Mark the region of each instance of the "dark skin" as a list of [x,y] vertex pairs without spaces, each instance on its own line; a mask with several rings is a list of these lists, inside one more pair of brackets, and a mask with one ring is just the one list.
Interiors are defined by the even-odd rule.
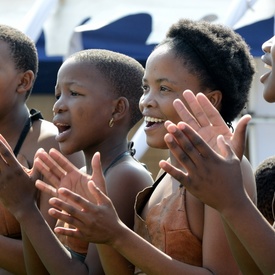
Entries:
[[[67,166],[69,170],[64,173],[64,167],[59,171],[56,166],[50,167],[51,160],[56,156],[55,161],[62,160],[62,155],[55,150],[51,150],[49,155],[41,149],[38,153],[42,159],[49,158],[49,162],[45,161],[35,164],[41,171],[48,166],[51,175],[54,175],[56,180],[52,183],[54,187],[58,183],[62,185],[68,175],[75,175],[75,188],[84,181],[96,177],[91,167],[91,158],[98,150],[102,157],[102,165],[105,170],[117,156],[128,150],[127,134],[128,134],[130,114],[128,100],[123,97],[116,97],[109,92],[110,88],[105,78],[94,68],[87,73],[87,67],[69,58],[62,66],[57,77],[56,94],[57,101],[54,106],[54,123],[60,128],[57,137],[61,150],[67,153],[71,153],[83,149],[86,162],[86,171],[93,176],[89,176],[81,172],[71,163]],[[72,257],[50,228],[28,194],[28,189],[31,179],[23,173],[19,173],[17,180],[24,182],[21,186],[20,194],[22,203],[15,205],[15,200],[6,197],[12,197],[12,189],[17,179],[13,177],[9,183],[9,188],[5,190],[4,204],[10,209],[19,221],[24,233],[23,237],[26,261],[29,274],[103,274],[115,270],[114,266],[120,266],[124,268],[119,270],[119,274],[127,274],[132,272],[132,267],[127,260],[113,249],[106,246],[97,246],[93,244],[88,244],[88,251],[84,263]],[[106,176],[108,193],[114,202],[124,222],[132,229],[133,223],[133,206],[136,193],[153,182],[148,171],[130,156],[128,155],[118,161],[108,172]],[[19,169],[17,164],[7,149],[3,165],[8,164],[12,169],[6,169],[6,176],[10,176],[13,169]],[[112,117],[115,125],[110,128],[108,122]],[[96,108],[100,105],[104,105],[104,108]],[[27,219],[27,215],[33,218]],[[50,258],[49,255],[56,255]],[[101,262],[103,263],[104,271],[102,267]]]
[[[26,93],[33,86],[34,80],[34,74],[31,70],[23,71],[16,69],[13,59],[11,58],[8,44],[4,41],[0,41],[0,93],[1,97],[0,108],[0,132],[5,138],[12,148],[14,148],[26,121],[29,116],[29,110],[26,104]],[[18,160],[28,168],[32,167],[35,153],[39,148],[43,148],[48,151],[52,148],[59,150],[59,146],[55,139],[57,132],[57,128],[50,122],[43,120],[36,120],[33,124],[22,146],[18,155]],[[22,241],[0,235],[0,244],[1,248],[0,257],[0,273],[6,273],[2,268],[10,272],[23,274],[26,272],[23,258]],[[48,195],[42,195],[40,200],[39,207],[52,228],[55,226],[55,220],[48,215]],[[79,168],[84,165],[84,159],[82,153],[75,153],[68,158]]]
[[[207,141],[206,144],[201,138],[188,124],[181,122],[177,126],[170,122],[165,123],[168,133],[164,138],[169,148],[175,155],[179,163],[185,168],[185,172],[173,166],[168,162],[162,161],[159,166],[172,175],[195,195],[201,194],[200,199],[206,202],[212,195],[212,183],[219,182],[216,175],[218,171],[223,171],[227,176],[218,177],[221,182],[227,182],[233,174],[237,184],[242,178],[240,161],[224,141],[226,139],[235,149],[239,157],[242,158],[244,147],[245,128],[250,118],[246,116],[240,121],[234,135],[230,131],[217,111],[203,94],[198,94],[196,98],[190,90],[183,94],[185,101],[189,103],[189,110],[192,110],[192,115],[177,99],[174,104],[179,114],[183,114],[188,120]],[[123,224],[119,218],[110,199],[104,195],[104,178],[99,177],[96,182],[92,181],[87,184],[90,194],[84,198],[68,189],[60,188],[58,192],[58,198],[54,198],[49,201],[54,208],[49,211],[54,217],[59,218],[75,226],[78,229],[55,228],[56,232],[69,236],[86,239],[93,242],[103,243],[113,247],[138,267],[148,274],[166,274],[170,273],[177,274],[185,271],[192,275],[192,268],[169,257],[129,230]],[[252,274],[261,272],[253,262],[248,271]],[[95,156],[93,162],[94,170],[100,169],[99,157]],[[200,185],[205,186],[206,190],[200,193]],[[220,154],[211,149],[208,144],[214,147]],[[242,185],[241,196],[246,193]],[[199,103],[206,104],[204,110]],[[222,196],[213,196],[218,200]],[[79,212],[79,207],[86,210]],[[219,133],[224,133],[223,139]],[[67,214],[57,209],[63,209]],[[209,204],[216,208],[216,204]],[[241,255],[247,256],[244,251]],[[252,261],[249,257],[245,260]],[[229,203],[231,198],[227,197]],[[223,198],[223,202],[228,201]],[[201,275],[205,271],[201,270]],[[148,258],[152,259],[146,262]]]

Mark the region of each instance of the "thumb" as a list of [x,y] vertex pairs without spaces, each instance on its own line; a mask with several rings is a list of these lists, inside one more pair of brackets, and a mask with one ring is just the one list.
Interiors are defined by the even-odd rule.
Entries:
[[232,147],[235,153],[240,160],[242,159],[244,152],[246,144],[246,133],[248,124],[251,119],[251,116],[249,115],[244,115],[239,121],[236,127],[236,129],[232,139]]
[[105,194],[106,194],[106,185],[105,180],[102,169],[100,158],[100,153],[98,152],[96,153],[95,153],[92,159],[91,163],[93,172],[92,175],[92,179],[95,183],[98,188]]

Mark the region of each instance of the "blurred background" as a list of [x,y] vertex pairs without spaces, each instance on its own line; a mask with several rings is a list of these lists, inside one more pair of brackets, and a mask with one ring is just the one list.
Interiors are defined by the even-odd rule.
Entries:
[[[0,24],[6,24],[20,29],[34,40],[37,46],[39,57],[39,71],[32,95],[28,101],[28,107],[40,110],[46,119],[52,120],[52,107],[55,101],[54,90],[57,72],[63,60],[70,54],[81,49],[96,48],[108,49],[126,54],[136,59],[143,65],[154,47],[158,43],[163,39],[169,27],[180,18],[190,18],[196,20],[205,20],[227,25],[242,35],[250,47],[257,66],[257,71],[250,94],[250,100],[244,112],[252,114],[253,118],[249,126],[247,154],[254,169],[263,159],[275,154],[274,138],[275,134],[275,106],[264,101],[262,95],[262,85],[259,80],[265,69],[260,59],[262,52],[261,47],[262,43],[274,35],[275,0],[172,0],[168,1],[160,0],[69,0],[0,0]],[[131,132],[129,138],[134,141],[137,152],[136,157],[147,165],[155,178],[157,173],[159,160],[167,158],[167,150],[156,150],[147,147],[141,120]]]

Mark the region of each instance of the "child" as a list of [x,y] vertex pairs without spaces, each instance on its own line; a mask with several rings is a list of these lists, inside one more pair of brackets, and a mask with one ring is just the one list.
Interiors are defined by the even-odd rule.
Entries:
[[[49,212],[55,217],[70,223],[75,226],[77,230],[66,230],[66,228],[55,228],[56,232],[70,236],[80,237],[93,242],[106,244],[114,248],[136,266],[136,274],[202,274],[211,272],[217,274],[237,274],[239,269],[231,252],[225,234],[221,218],[218,212],[197,199],[176,179],[161,171],[160,176],[153,186],[146,189],[138,194],[136,201],[135,233],[127,229],[121,222],[108,199],[99,192],[92,183],[87,184],[95,198],[90,196],[90,203],[85,199],[61,188],[58,194],[66,197],[50,200],[53,206],[66,211],[69,215],[53,209]],[[224,26],[189,20],[180,20],[170,28],[165,40],[161,42],[148,58],[143,79],[143,95],[140,101],[140,108],[146,122],[145,130],[148,144],[153,147],[162,149],[167,147],[164,137],[167,132],[165,121],[169,120],[176,124],[182,120],[189,124],[194,122],[187,117],[181,116],[174,110],[173,103],[176,98],[184,101],[182,94],[185,89],[190,89],[196,94],[200,92],[204,94],[222,116],[225,122],[229,125],[243,109],[246,102],[254,71],[252,59],[247,46],[240,36]],[[244,186],[254,202],[256,198],[255,183],[252,170],[248,161],[244,158],[241,165],[244,176]],[[171,153],[169,162],[181,171],[182,165]],[[220,130],[231,136],[229,129],[224,122]],[[42,173],[47,178],[51,175],[39,165]],[[96,168],[99,164],[99,160],[97,154],[94,160]],[[47,187],[38,181],[37,186],[42,189]],[[211,146],[217,148],[216,142],[210,140]],[[58,160],[58,153],[51,156],[54,160]],[[64,202],[67,198],[72,202],[71,206]],[[66,167],[67,163],[59,162],[60,166]],[[81,214],[76,208],[82,207]],[[45,154],[40,159],[45,162]],[[48,168],[55,167],[47,163]],[[96,183],[104,181],[99,178]],[[207,121],[199,121],[203,124]]]
[[[40,113],[35,110],[29,110],[26,103],[31,93],[37,75],[38,67],[38,61],[37,50],[33,41],[20,31],[9,26],[4,25],[0,25],[0,94],[1,98],[0,103],[0,132],[9,143],[12,148],[15,155],[26,167],[31,168],[33,165],[33,158],[38,148],[44,148],[47,152],[51,148],[55,148],[59,150],[58,144],[55,139],[57,132],[57,128],[51,123],[43,119]],[[25,267],[22,253],[20,225],[8,211],[0,204],[0,245],[1,249],[0,256],[0,268],[6,269],[13,273],[24,273]],[[41,195],[39,206],[49,221],[55,221],[47,215],[48,203],[48,196]],[[79,167],[84,166],[84,159],[82,153],[77,153],[69,157],[69,159]]]
[[[133,157],[133,150],[128,147],[127,137],[129,130],[142,118],[137,104],[142,93],[141,83],[144,70],[138,62],[131,58],[121,54],[105,50],[85,50],[77,53],[68,58],[62,65],[58,73],[55,93],[57,101],[54,105],[54,117],[53,121],[59,131],[56,138],[63,153],[70,154],[79,150],[83,150],[86,161],[86,171],[89,175],[93,172],[91,166],[91,158],[98,150],[101,155],[101,162],[106,179],[107,191],[116,206],[123,221],[129,228],[133,228],[134,218],[133,210],[135,197],[138,191],[152,184],[151,174],[137,161]],[[90,274],[100,274],[109,273],[113,266],[123,266],[116,274],[121,274],[131,271],[131,265],[118,253],[112,248],[105,246],[96,246],[86,241],[80,241],[69,237],[62,240],[63,245],[57,240],[55,235],[48,227],[40,213],[27,196],[28,183],[29,179],[26,174],[21,173],[22,180],[21,191],[21,196],[18,200],[23,202],[15,211],[11,210],[6,202],[12,197],[6,187],[0,196],[5,205],[13,212],[20,223],[24,233],[24,244],[26,264],[28,271],[34,274],[41,274],[46,269],[51,274],[80,274],[90,272]],[[80,175],[80,181],[84,183],[87,176],[74,167],[69,171],[58,174],[60,181],[67,173]],[[11,176],[18,165],[13,159],[14,165],[10,162],[8,167],[2,169],[3,177],[10,172]],[[43,265],[33,256],[34,251],[30,247],[30,242],[41,260]],[[110,266],[110,270],[102,270],[100,260]],[[84,196],[86,190],[81,186]],[[12,178],[9,186],[12,188]],[[26,220],[27,215],[32,218]]]

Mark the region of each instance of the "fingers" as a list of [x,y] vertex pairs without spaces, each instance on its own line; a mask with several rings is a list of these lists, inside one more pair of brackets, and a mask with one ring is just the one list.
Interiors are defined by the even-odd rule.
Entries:
[[[191,114],[190,110],[188,110],[189,102],[187,102],[183,103],[180,99],[176,99],[173,103],[173,105],[179,116],[180,116],[181,120],[185,122],[189,125],[194,129],[198,129],[199,125],[200,126],[198,122],[195,117]],[[184,93],[187,92],[186,90]],[[193,94],[192,91],[191,93]],[[186,103],[186,107],[185,105]]]
[[233,151],[231,147],[230,147],[228,143],[227,144],[223,136],[221,135],[217,137],[217,144],[220,150],[221,155],[226,159],[231,159],[236,156]]
[[106,194],[106,185],[105,180],[102,169],[100,158],[100,153],[98,152],[96,153],[95,153],[92,159],[91,163],[93,172],[92,177],[93,180],[96,184],[99,189],[105,194]]
[[[210,124],[209,120],[202,107],[196,96],[192,91],[188,90],[187,90],[183,92],[183,96],[189,107],[192,112],[193,115],[199,124],[199,125],[204,126],[208,125]],[[210,104],[213,108],[213,106],[207,98],[205,97],[207,101],[207,105],[209,105]],[[188,124],[194,129],[189,123]]]
[[10,152],[13,154],[13,151],[9,144],[4,137],[0,134],[0,139]]
[[[84,213],[81,208],[74,207],[71,203],[68,203],[58,198],[50,198],[49,203],[55,208],[50,208],[49,210],[49,214],[53,217],[57,219],[59,219],[75,227],[80,227],[81,225],[80,221]],[[84,199],[80,197],[81,200],[86,200]]]
[[196,96],[197,101],[198,103],[201,107],[203,111],[209,122],[210,123],[215,126],[218,125],[225,125],[227,128],[226,124],[221,116],[219,112],[212,104],[206,96],[206,95],[202,93],[198,93]]
[[183,185],[186,186],[185,184],[187,183],[186,178],[187,180],[187,174],[180,170],[175,167],[168,162],[164,160],[161,160],[159,163],[160,168],[164,170],[165,172],[169,174],[173,177],[179,182]]
[[49,151],[49,154],[54,161],[60,166],[58,167],[62,167],[62,169],[68,173],[74,170],[78,170],[78,168],[73,165],[70,161],[57,150],[53,148]]
[[77,238],[80,238],[81,239],[83,235],[81,233],[78,229],[69,228],[59,227],[55,227],[54,230],[55,233],[61,235]]
[[[203,156],[205,159],[212,150],[199,135],[196,131],[195,131],[187,124],[181,121],[177,126],[171,123],[167,128],[168,133],[172,135],[173,139],[169,138],[168,140],[169,135],[165,136],[165,140],[170,149],[178,155],[182,155],[182,159],[184,160],[188,158],[194,162],[198,155]],[[183,152],[187,156],[185,157],[183,156]]]
[[55,188],[52,186],[40,180],[37,180],[35,184],[36,188],[43,192],[48,194],[53,197],[57,196],[57,192],[56,188]]
[[236,127],[236,129],[234,135],[232,139],[232,145],[235,153],[240,160],[242,159],[244,153],[246,141],[246,132],[248,124],[251,119],[251,116],[249,115],[244,115],[239,121]]
[[21,166],[14,155],[10,150],[9,147],[7,147],[6,143],[2,141],[2,138],[0,141],[0,169],[4,169],[4,168],[6,165],[14,167],[18,166],[19,168],[19,165],[21,170]]
[[[48,165],[49,165],[52,167],[49,161],[42,161],[46,159],[44,158],[40,159],[40,154],[34,161],[34,169],[39,171],[50,184],[57,188],[58,188],[60,184],[60,180],[62,176],[63,175],[61,171],[59,171],[57,167],[52,170],[50,169]],[[40,183],[38,188],[40,189]],[[43,189],[42,191],[47,191]]]

